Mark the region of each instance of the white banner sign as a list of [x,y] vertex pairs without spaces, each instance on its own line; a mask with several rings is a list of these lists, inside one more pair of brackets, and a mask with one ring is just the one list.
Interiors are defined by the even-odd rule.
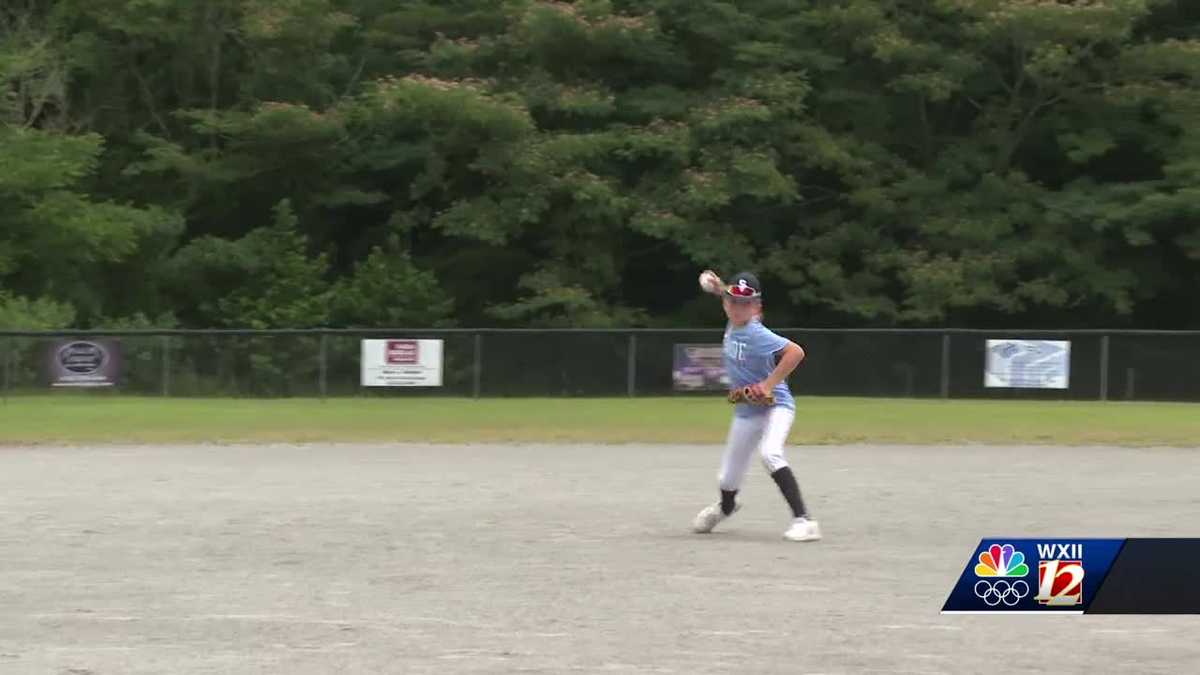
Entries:
[[443,340],[418,340],[391,339],[387,340],[361,340],[361,386],[374,387],[417,386],[442,386],[442,364]]
[[1070,341],[1019,340],[986,340],[985,388],[1023,388],[1066,389],[1069,385]]

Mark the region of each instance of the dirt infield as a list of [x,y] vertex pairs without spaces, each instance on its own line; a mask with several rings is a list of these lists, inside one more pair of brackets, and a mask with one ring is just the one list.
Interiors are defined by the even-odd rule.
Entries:
[[1183,449],[838,447],[789,448],[789,456],[827,539],[816,544],[792,544],[779,539],[788,519],[783,502],[758,466],[744,491],[745,508],[714,535],[691,535],[687,528],[694,513],[713,497],[719,448],[708,446],[217,446],[0,449],[0,673],[542,673],[959,673],[1000,667],[1012,672],[1183,672],[1200,660],[1200,617],[941,616],[938,609],[981,536],[1200,536],[1200,451]]

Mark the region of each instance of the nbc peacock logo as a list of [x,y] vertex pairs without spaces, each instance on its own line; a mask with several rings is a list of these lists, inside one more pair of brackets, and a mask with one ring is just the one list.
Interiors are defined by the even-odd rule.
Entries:
[[980,552],[977,563],[974,569],[976,577],[1025,577],[1029,572],[1029,568],[1025,561],[1025,556],[1021,551],[1017,551],[1012,544],[992,544],[988,550]]
[[980,552],[974,571],[979,580],[975,582],[973,589],[975,595],[989,607],[997,607],[1002,604],[1008,607],[1016,607],[1023,599],[1029,595],[1030,589],[1028,582],[1018,578],[1028,575],[1029,569],[1023,553],[1010,544],[993,544],[986,550]]

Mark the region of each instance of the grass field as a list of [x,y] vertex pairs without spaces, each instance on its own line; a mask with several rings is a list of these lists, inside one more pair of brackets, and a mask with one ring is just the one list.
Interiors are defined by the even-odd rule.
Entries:
[[[496,399],[400,398],[382,399],[179,399],[70,395],[13,397],[0,405],[0,444],[260,442],[345,442],[400,441],[468,443],[482,442],[723,443],[731,409],[720,398],[548,399]],[[789,442],[796,444],[884,443],[891,444],[955,444],[960,443],[1155,446],[1194,446],[1200,444],[1200,404],[981,401],[836,398],[799,398],[799,413]]]

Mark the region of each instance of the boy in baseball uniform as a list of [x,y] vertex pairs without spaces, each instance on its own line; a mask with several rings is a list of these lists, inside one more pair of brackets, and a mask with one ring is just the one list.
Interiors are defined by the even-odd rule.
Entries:
[[821,538],[818,524],[807,512],[795,477],[784,456],[784,446],[795,416],[795,402],[785,380],[806,356],[799,345],[772,332],[762,324],[762,288],[756,276],[748,272],[738,273],[728,285],[708,269],[701,276],[701,287],[720,298],[728,321],[723,340],[723,363],[731,385],[730,400],[736,403],[719,474],[720,500],[702,510],[695,518],[693,531],[706,534],[741,508],[736,497],[755,451],[791,509],[793,519],[783,537],[791,541],[814,541]]

